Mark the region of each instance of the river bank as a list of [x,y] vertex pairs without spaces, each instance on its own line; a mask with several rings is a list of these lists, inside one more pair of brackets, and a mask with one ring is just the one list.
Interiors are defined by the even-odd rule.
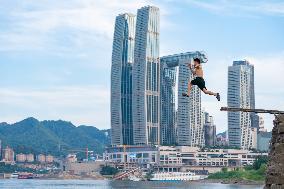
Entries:
[[245,185],[263,185],[266,183],[263,181],[255,181],[251,180],[237,179],[202,179],[204,180],[193,181],[191,182],[207,183],[213,183],[228,184]]

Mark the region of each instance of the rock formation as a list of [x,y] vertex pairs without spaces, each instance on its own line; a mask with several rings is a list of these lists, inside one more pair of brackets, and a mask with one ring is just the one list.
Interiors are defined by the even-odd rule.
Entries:
[[264,189],[284,189],[284,114],[278,114],[280,115],[275,115],[274,126],[273,130],[272,131],[272,137],[270,147],[269,160],[267,168],[265,185]]

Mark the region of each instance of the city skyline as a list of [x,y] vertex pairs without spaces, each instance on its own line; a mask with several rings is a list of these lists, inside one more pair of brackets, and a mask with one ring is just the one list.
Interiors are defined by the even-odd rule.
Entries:
[[[203,95],[202,106],[214,117],[218,132],[223,131],[227,128],[226,117],[223,112],[219,112],[219,108],[226,104],[226,78],[227,68],[233,60],[247,59],[255,65],[255,80],[256,108],[263,108],[284,110],[283,97],[284,92],[278,76],[283,72],[284,48],[283,29],[283,3],[276,1],[268,3],[264,1],[244,3],[239,1],[229,4],[222,1],[212,1],[208,2],[188,1],[184,2],[162,1],[133,3],[129,1],[122,3],[115,1],[102,5],[101,1],[86,1],[82,2],[74,0],[67,5],[55,1],[47,5],[45,3],[33,1],[24,3],[19,2],[14,4],[3,1],[0,6],[1,13],[0,38],[2,42],[0,48],[0,70],[3,78],[0,82],[0,104],[2,108],[0,112],[1,121],[14,122],[32,116],[41,119],[62,119],[69,120],[77,124],[95,125],[99,128],[110,128],[109,111],[109,89],[110,85],[109,78],[111,63],[110,59],[114,20],[115,16],[122,12],[133,12],[144,5],[153,4],[161,9],[161,27],[163,32],[161,36],[161,56],[194,50],[204,50],[208,55],[209,61],[204,67],[209,87],[219,89],[222,95],[221,103],[217,106],[215,101]],[[272,126],[272,116],[265,116],[265,127],[271,130]]]

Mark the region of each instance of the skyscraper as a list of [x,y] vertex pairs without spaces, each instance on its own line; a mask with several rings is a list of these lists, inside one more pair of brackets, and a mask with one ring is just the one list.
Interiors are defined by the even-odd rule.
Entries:
[[160,77],[161,85],[160,93],[161,95],[160,99],[161,101],[160,105],[161,117],[160,121],[161,123],[160,127],[161,144],[164,145],[172,145],[176,144],[176,124],[177,102],[176,98],[177,82],[177,67],[171,67],[171,66],[167,64],[167,59],[161,58],[161,69],[160,73],[161,73]]
[[135,40],[134,58],[133,75],[133,122],[134,144],[140,145],[147,144],[155,145],[160,143],[160,114],[159,109],[160,97],[159,92],[160,94],[159,70],[160,72],[159,49],[160,21],[159,10],[157,7],[149,6],[138,9],[137,16]]
[[116,17],[114,33],[113,44],[112,57],[111,80],[111,140],[112,145],[126,144],[130,145],[133,144],[133,138],[132,99],[132,70],[134,59],[134,52],[135,24],[136,20],[135,15],[128,13],[122,14]]
[[[229,66],[228,71],[228,94],[227,99],[228,107],[247,108],[255,108],[254,82],[254,66],[244,59],[240,61],[234,61],[232,66]],[[247,149],[252,147],[252,127],[253,117],[256,116],[255,114],[243,112],[228,112],[228,121],[229,143],[230,146],[235,146]]]
[[203,112],[204,129],[205,146],[210,147],[215,146],[216,144],[216,125],[214,125],[213,117],[208,114],[210,113],[206,112]]
[[[176,126],[176,141],[178,145],[195,146],[204,146],[204,130],[202,122],[201,107],[201,93],[197,86],[193,86],[189,98],[183,97],[182,94],[183,92],[187,91],[187,85],[190,80],[194,78],[188,67],[188,65],[193,59],[197,57],[201,59],[201,60],[206,59],[206,55],[198,51],[192,52],[183,53],[161,57],[161,68],[162,66],[161,75],[162,80],[161,87],[161,102],[163,103],[161,107],[161,123],[162,137],[163,143],[170,143],[169,139],[173,137],[175,133],[170,133]],[[177,94],[176,96],[172,90],[177,89]],[[171,121],[172,117],[177,119],[172,120],[176,123],[174,123]],[[177,102],[177,111],[175,108]],[[173,112],[175,109],[176,113]]]

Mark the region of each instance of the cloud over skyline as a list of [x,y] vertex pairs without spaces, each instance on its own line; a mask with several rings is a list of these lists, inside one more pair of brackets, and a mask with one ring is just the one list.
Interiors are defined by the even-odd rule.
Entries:
[[[161,56],[165,55],[198,50],[203,50],[207,52],[209,60],[205,67],[206,81],[212,90],[219,90],[222,95],[222,102],[216,106],[215,99],[202,95],[202,106],[215,117],[218,132],[226,129],[227,123],[226,116],[219,111],[220,106],[226,106],[227,67],[232,64],[232,61],[245,58],[255,65],[256,104],[258,108],[284,109],[284,93],[280,77],[284,70],[284,35],[284,3],[280,1],[235,1],[217,0],[203,1],[189,0],[183,1],[161,0],[143,0],[139,1],[125,0],[121,1],[85,0],[46,0],[38,1],[34,0],[26,1],[18,0],[10,1],[0,0],[0,107],[0,121],[15,122],[26,117],[33,116],[40,119],[66,119],[78,124],[94,125],[100,128],[110,128],[109,103],[110,73],[112,44],[115,16],[121,13],[128,12],[136,13],[137,9],[148,4],[158,6],[161,11]],[[269,115],[265,121],[268,128],[272,128],[271,119]]]

